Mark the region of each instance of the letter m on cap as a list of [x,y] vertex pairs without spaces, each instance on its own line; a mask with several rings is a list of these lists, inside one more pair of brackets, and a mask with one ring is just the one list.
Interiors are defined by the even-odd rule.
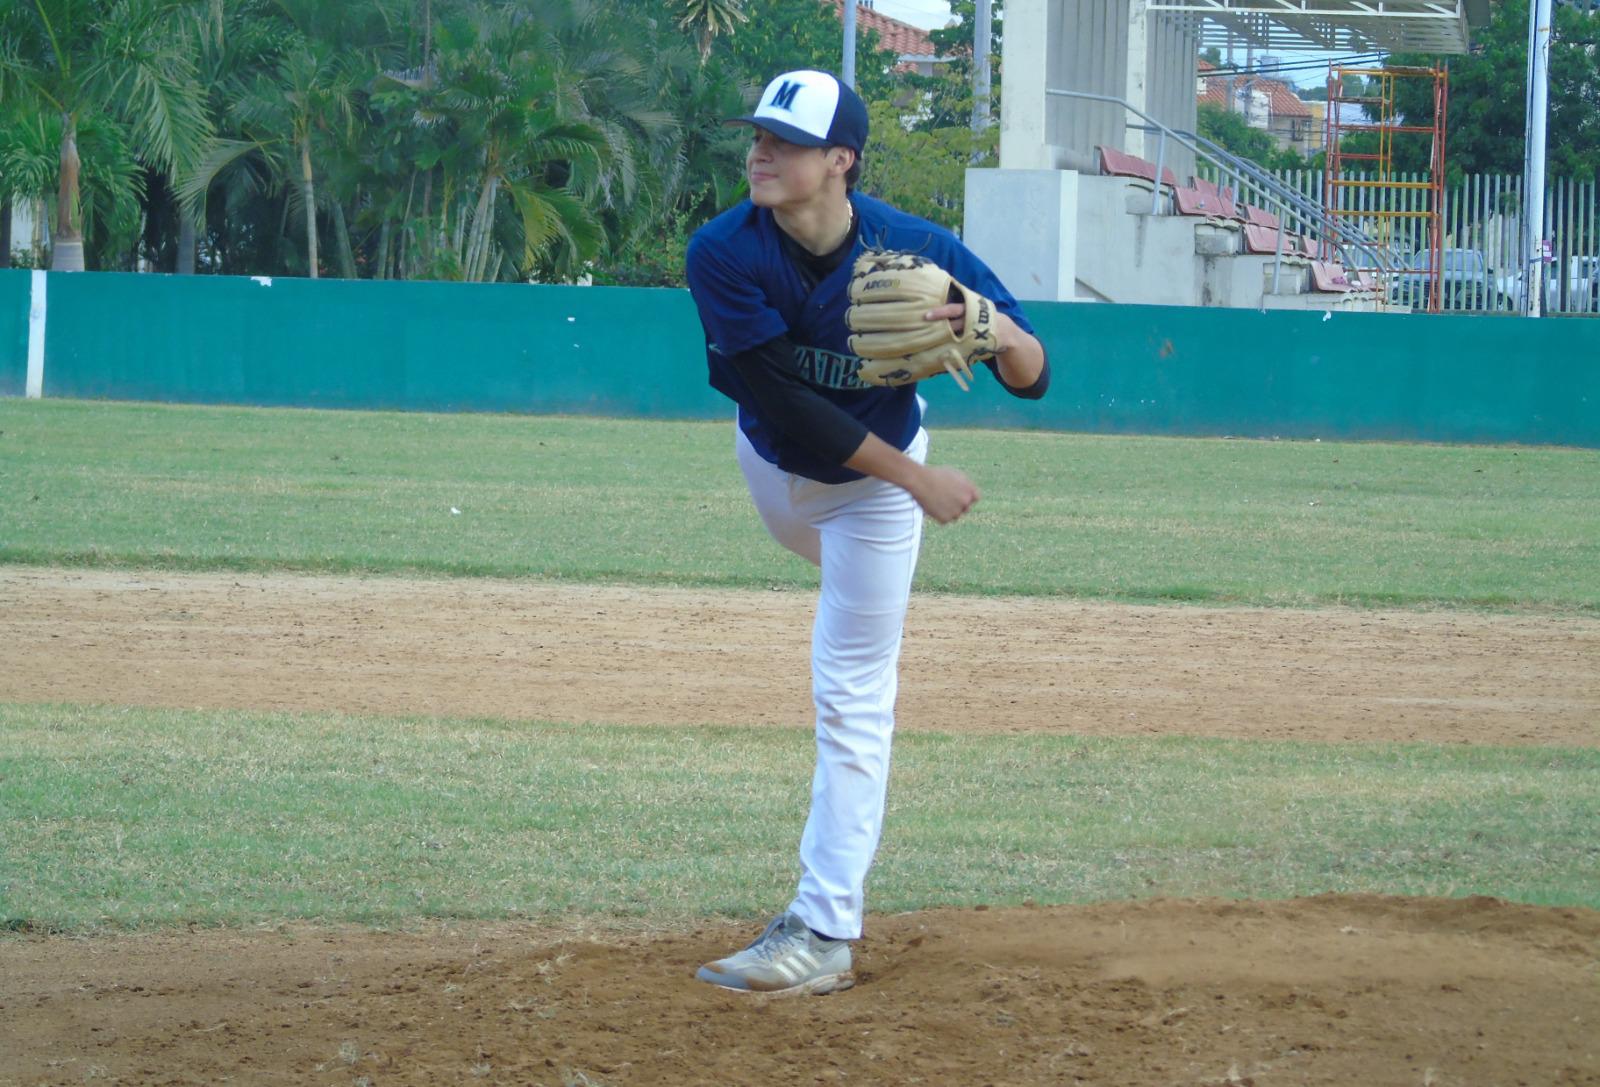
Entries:
[[785,81],[775,90],[772,100],[767,104],[774,108],[779,108],[792,111],[794,102],[798,92],[802,88],[803,84],[796,82]]

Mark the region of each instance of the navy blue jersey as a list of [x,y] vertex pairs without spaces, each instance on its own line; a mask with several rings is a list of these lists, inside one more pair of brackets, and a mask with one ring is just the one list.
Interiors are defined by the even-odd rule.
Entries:
[[948,230],[861,193],[850,195],[859,225],[854,251],[834,271],[808,290],[798,267],[787,257],[773,213],[746,200],[710,221],[691,238],[687,253],[687,278],[705,333],[710,385],[739,404],[739,425],[761,457],[789,472],[825,483],[847,482],[862,475],[774,435],[730,358],[787,334],[794,343],[801,378],[896,449],[905,450],[921,427],[921,412],[914,385],[880,389],[855,377],[862,360],[850,352],[845,318],[853,262],[864,246],[914,252],[933,260],[962,283],[988,297],[1026,332],[1033,332],[1019,305],[993,273]]

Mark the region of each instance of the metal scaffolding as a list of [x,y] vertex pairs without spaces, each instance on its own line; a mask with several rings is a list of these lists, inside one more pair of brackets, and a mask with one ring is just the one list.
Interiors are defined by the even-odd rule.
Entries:
[[[1425,68],[1353,68],[1334,65],[1329,70],[1326,121],[1326,162],[1323,203],[1328,216],[1350,218],[1390,252],[1392,265],[1413,265],[1408,271],[1381,267],[1361,269],[1389,282],[1389,297],[1438,313],[1444,304],[1443,221],[1448,90],[1447,69],[1442,65]],[[1399,112],[1396,93],[1400,80],[1430,80],[1433,103],[1431,124],[1416,123]],[[1394,158],[1397,139],[1429,139],[1428,169],[1421,180],[1403,180],[1396,174]],[[1366,134],[1372,136],[1349,145],[1347,138]],[[1426,262],[1410,259],[1426,252]]]

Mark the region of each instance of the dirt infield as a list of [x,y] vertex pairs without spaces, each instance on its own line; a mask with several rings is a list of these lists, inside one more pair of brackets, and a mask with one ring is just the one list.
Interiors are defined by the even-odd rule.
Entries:
[[[1472,900],[1329,897],[1270,903],[1152,901],[1050,909],[936,911],[870,918],[853,991],[822,999],[766,1000],[721,993],[691,980],[693,967],[748,940],[751,930],[711,924],[691,932],[601,931],[504,924],[438,925],[391,933],[303,925],[94,938],[15,936],[0,939],[0,1084],[537,1084],[553,1087],[714,1084],[1275,1085],[1600,1085],[1600,913]],[[809,593],[599,588],[514,582],[264,577],[0,568],[0,700],[658,723],[806,725]],[[1056,601],[918,597],[909,620],[900,713],[904,728],[1596,746],[1600,736],[1600,620],[1445,613],[1124,607]]]
[[552,934],[507,926],[440,927],[403,935],[308,928],[0,943],[0,1083],[134,1083],[650,1085],[730,1084],[1127,1085],[1450,1087],[1589,1085],[1600,1083],[1600,989],[1594,968],[1600,913],[1519,907],[1482,899],[1444,902],[1332,897],[1281,903],[1155,902],[1052,909],[924,913],[873,919],[857,960],[862,984],[834,997],[769,1000],[719,992],[692,980],[692,967],[748,934],[720,927],[670,935]]
[[[198,575],[0,568],[0,700],[112,703],[149,706],[309,710],[662,724],[775,724],[810,727],[807,665],[812,593],[621,588],[506,581]],[[1182,734],[1261,739],[1448,742],[1595,746],[1600,743],[1600,620],[1439,612],[1175,608],[922,595],[913,599],[903,657],[898,727],[947,731],[1052,732],[1099,735]]]

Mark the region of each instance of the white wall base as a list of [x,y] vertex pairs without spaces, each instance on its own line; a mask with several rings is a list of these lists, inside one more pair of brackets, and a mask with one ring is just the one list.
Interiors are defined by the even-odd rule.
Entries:
[[1098,296],[1112,301],[1164,305],[1199,305],[1194,219],[1150,214],[1149,187],[1117,176],[1087,176],[1080,178],[1077,274],[1081,284]]
[[1070,301],[1076,297],[1079,173],[1048,169],[970,169],[966,171],[963,238],[966,245],[995,272],[1016,298],[1023,301]]

